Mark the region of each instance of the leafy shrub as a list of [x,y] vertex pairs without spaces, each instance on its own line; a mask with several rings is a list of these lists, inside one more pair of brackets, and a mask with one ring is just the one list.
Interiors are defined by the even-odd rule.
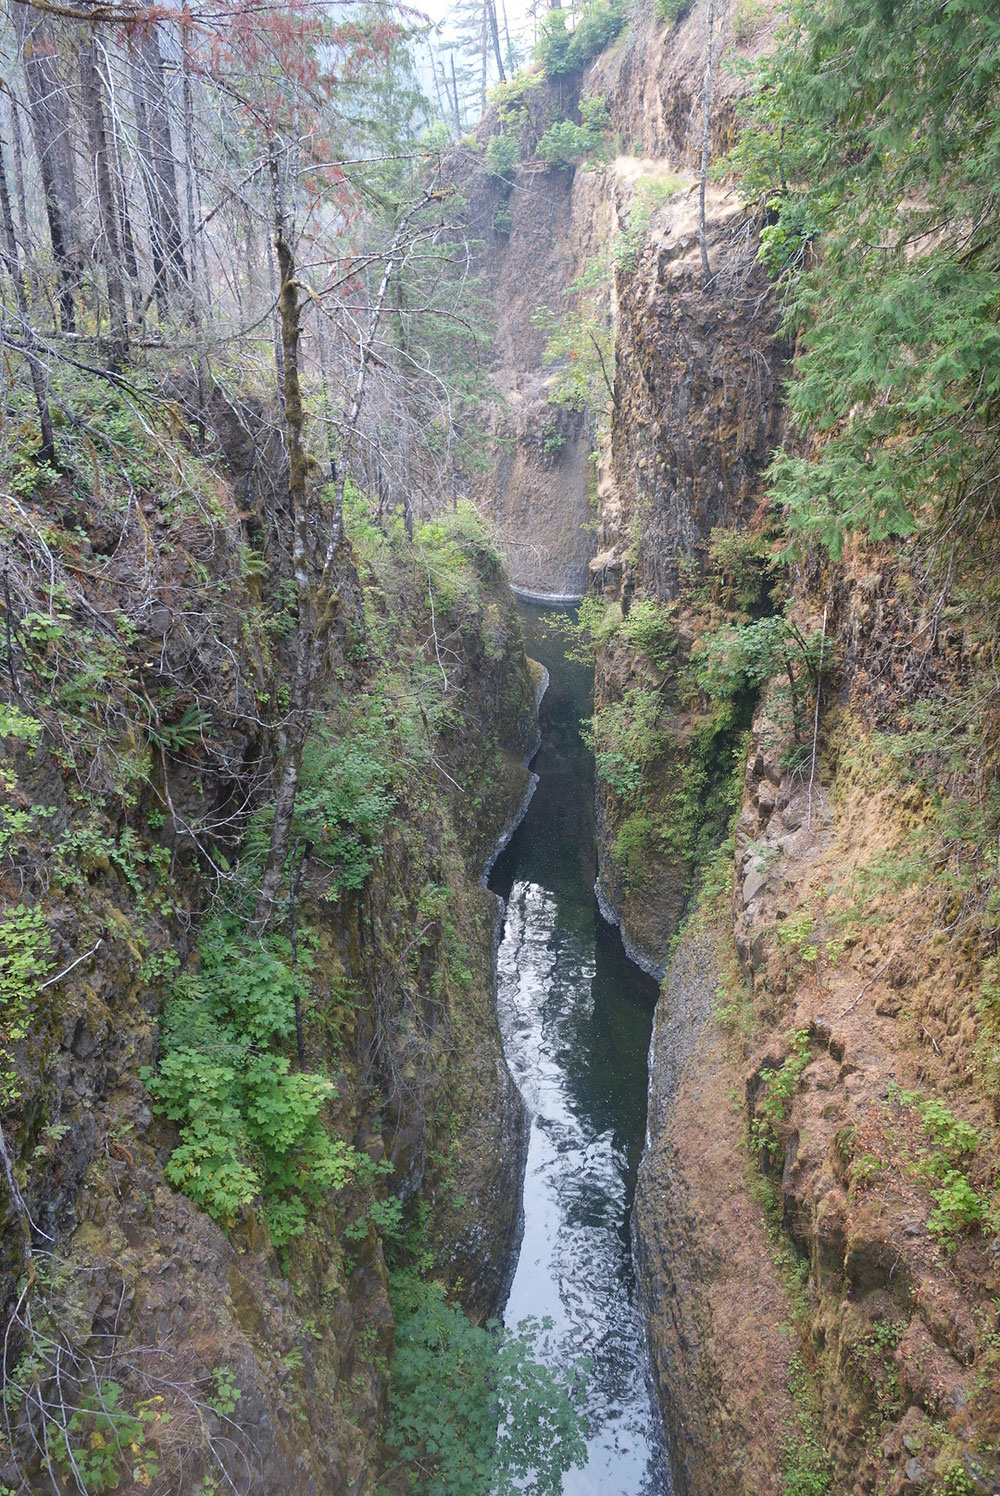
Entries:
[[673,26],[686,17],[692,8],[693,0],[657,0],[656,7],[657,15],[660,20]]
[[489,176],[508,182],[512,179],[517,167],[519,155],[518,140],[513,136],[502,131],[495,135],[491,136],[487,144],[483,159],[484,168]]
[[622,637],[634,648],[644,654],[657,667],[664,669],[676,653],[678,643],[675,616],[676,610],[670,606],[661,604],[650,598],[643,598],[634,602],[621,628]]
[[573,68],[581,68],[614,40],[621,32],[627,23],[622,0],[596,0],[583,8],[582,14],[571,35],[568,48],[568,60]]
[[640,890],[647,884],[651,869],[651,854],[657,827],[653,817],[646,811],[640,809],[631,812],[617,829],[613,844],[614,857],[629,893]]
[[644,771],[661,753],[665,745],[665,735],[659,724],[661,700],[658,694],[641,686],[630,686],[619,702],[608,705],[595,715],[585,735],[595,754],[597,773],[626,803],[631,803],[641,794],[644,781]]
[[409,1473],[412,1489],[424,1496],[510,1496],[525,1489],[524,1478],[531,1472],[533,1492],[558,1494],[565,1471],[584,1462],[583,1421],[573,1404],[580,1387],[581,1367],[556,1375],[536,1359],[533,1346],[540,1326],[526,1321],[513,1334],[492,1320],[484,1327],[473,1326],[459,1309],[448,1302],[439,1283],[424,1284],[408,1274],[394,1280],[394,1309],[398,1317],[391,1373],[387,1445],[398,1452],[398,1461]]
[[981,1221],[985,1214],[983,1201],[960,1169],[950,1168],[945,1170],[939,1186],[931,1190],[931,1196],[935,1203],[927,1222],[928,1230],[946,1245],[953,1245],[969,1227]]
[[801,712],[802,674],[806,675],[815,683],[821,645],[819,635],[807,639],[791,620],[781,615],[774,615],[744,624],[729,624],[704,634],[699,639],[694,657],[694,677],[699,688],[714,701],[732,701],[742,693],[758,688],[773,676],[782,674],[787,678],[796,738],[801,737],[804,725]]
[[147,1445],[147,1436],[152,1429],[167,1423],[170,1417],[157,1410],[162,1398],[156,1397],[135,1404],[130,1411],[120,1405],[123,1389],[119,1383],[109,1379],[101,1382],[96,1392],[85,1396],[62,1428],[50,1431],[51,1457],[65,1479],[76,1477],[90,1496],[101,1496],[133,1481],[139,1486],[149,1486],[159,1470],[159,1461]]
[[605,160],[606,140],[609,118],[606,102],[602,95],[580,102],[581,123],[577,125],[568,120],[559,121],[548,128],[540,139],[536,148],[537,155],[550,166],[568,168],[587,158],[594,157]]
[[786,1117],[791,1099],[797,1089],[801,1077],[811,1058],[811,1046],[808,1030],[795,1030],[786,1035],[792,1049],[780,1067],[764,1066],[761,1071],[762,1092],[756,1106],[750,1132],[750,1148],[757,1154],[772,1150],[777,1143],[779,1126]]
[[3,1031],[0,1040],[0,1102],[7,1106],[19,1097],[20,1087],[14,1064],[13,1048],[27,1036],[29,1015],[41,980],[51,969],[51,939],[48,923],[40,908],[20,905],[6,914],[0,922],[0,1011],[3,1015]]
[[328,1189],[341,1189],[367,1162],[351,1146],[330,1134],[322,1119],[323,1106],[336,1095],[332,1081],[312,1072],[292,1072],[288,1058],[280,1050],[294,1035],[296,994],[301,998],[301,978],[291,965],[288,942],[276,935],[253,941],[233,918],[219,915],[206,923],[199,942],[200,970],[179,976],[163,1013],[161,1058],[156,1072],[146,1066],[141,1073],[160,1113],[179,1126],[180,1140],[166,1167],[167,1178],[218,1221],[232,1226],[239,1211],[259,1197],[276,1247],[305,1230],[307,1203],[318,1201]]
[[617,603],[609,603],[602,597],[590,595],[583,598],[574,612],[562,614],[553,614],[548,626],[561,637],[567,658],[578,663],[593,665],[596,649],[605,644],[616,634],[622,623],[621,611]]
[[767,8],[762,0],[736,0],[732,16],[733,35],[738,44],[745,45],[755,36],[767,14]]
[[497,117],[502,132],[522,137],[531,122],[533,96],[537,95],[543,84],[543,75],[537,72],[520,72],[505,82],[497,85],[489,97],[496,107]]
[[318,854],[332,868],[331,896],[362,887],[380,852],[380,839],[396,797],[390,786],[393,775],[388,734],[376,725],[355,732],[349,727],[336,743],[312,737],[303,750],[300,786],[294,811],[299,835],[312,838]]
[[709,556],[713,574],[713,593],[722,605],[730,611],[754,615],[764,610],[768,586],[772,582],[776,565],[767,534],[746,528],[713,527],[709,540]]
[[533,315],[531,321],[547,335],[543,356],[545,364],[556,368],[551,394],[557,402],[571,409],[585,411],[594,416],[606,416],[613,393],[614,336],[604,311],[586,305],[556,313],[542,305]]
[[541,67],[542,71],[546,77],[558,77],[573,70],[569,60],[569,46],[570,34],[567,28],[565,12],[559,7],[550,10],[540,25],[540,34],[535,50],[535,56]]
[[924,1132],[931,1144],[930,1150],[919,1162],[917,1169],[931,1184],[930,1195],[935,1204],[928,1217],[928,1229],[947,1248],[954,1248],[963,1234],[971,1227],[985,1220],[987,1215],[985,1202],[968,1180],[966,1170],[982,1139],[979,1129],[957,1117],[937,1098],[922,1098],[918,1092],[899,1091],[894,1094],[901,1105],[915,1108],[922,1121]]

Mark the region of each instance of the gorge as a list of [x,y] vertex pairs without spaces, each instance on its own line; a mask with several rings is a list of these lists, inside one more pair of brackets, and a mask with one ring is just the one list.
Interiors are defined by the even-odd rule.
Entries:
[[415,1496],[974,1496],[1000,1492],[1000,671],[998,635],[1000,25],[988,0],[591,2],[538,19],[522,63],[490,0],[469,11],[476,70],[467,87],[418,17],[364,6],[72,7],[15,0],[3,22],[0,514],[0,1266],[4,1312],[0,1493]]

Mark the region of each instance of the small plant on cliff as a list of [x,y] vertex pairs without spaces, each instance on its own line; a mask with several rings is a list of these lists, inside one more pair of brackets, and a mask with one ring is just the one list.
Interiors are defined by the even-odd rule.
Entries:
[[686,17],[692,8],[693,0],[657,0],[656,7],[656,12],[659,19],[671,25],[675,24]]
[[129,1479],[140,1487],[149,1486],[159,1470],[159,1460],[147,1443],[148,1434],[170,1421],[161,1410],[162,1396],[134,1403],[130,1409],[121,1405],[123,1389],[119,1383],[109,1379],[100,1382],[95,1391],[82,1399],[81,1404],[68,1418],[64,1429],[51,1431],[52,1460],[65,1480],[70,1480],[90,1496],[116,1490]]
[[542,24],[535,54],[546,77],[559,77],[578,71],[620,34],[626,23],[623,0],[595,0],[585,7],[573,31],[567,29],[565,12],[559,7],[551,9]]
[[658,693],[640,686],[630,686],[620,701],[604,707],[594,716],[585,736],[595,755],[598,775],[627,803],[633,802],[643,789],[645,769],[663,752],[665,737],[660,721],[662,702]]
[[783,1461],[783,1496],[829,1496],[832,1486],[829,1463],[819,1439],[819,1401],[815,1387],[799,1355],[795,1353],[789,1360],[788,1388],[793,1403],[794,1415],[782,1441]]
[[483,158],[483,165],[488,175],[506,183],[511,181],[516,170],[519,156],[519,146],[517,138],[502,131],[490,137]]
[[634,602],[622,624],[621,633],[626,642],[646,656],[658,669],[665,670],[676,655],[678,641],[676,615],[676,606],[668,604],[662,604],[651,598],[641,598]]
[[547,129],[538,142],[536,153],[548,166],[568,168],[588,159],[607,160],[607,134],[609,126],[609,115],[605,99],[600,96],[583,100],[579,106],[580,124],[565,119],[557,122]]
[[808,1030],[794,1030],[787,1035],[791,1051],[779,1067],[763,1066],[760,1073],[760,1092],[750,1130],[750,1146],[752,1151],[759,1155],[774,1149],[778,1141],[779,1128],[787,1116],[791,1099],[811,1058],[811,1045]]
[[967,1170],[982,1141],[980,1130],[957,1116],[936,1098],[923,1098],[918,1092],[896,1091],[893,1096],[901,1106],[914,1108],[920,1117],[925,1135],[931,1142],[930,1150],[917,1162],[916,1171],[927,1180],[934,1205],[927,1219],[928,1229],[946,1249],[954,1249],[963,1235],[973,1226],[985,1221],[988,1215],[986,1202],[969,1181]]
[[39,907],[17,906],[0,921],[0,1012],[3,1016],[3,1031],[0,1040],[0,1103],[7,1106],[18,1098],[20,1087],[14,1061],[14,1051],[28,1033],[29,1021],[41,980],[51,969],[50,945],[51,939],[47,921]]
[[293,1071],[283,1048],[295,1034],[295,997],[301,978],[291,964],[288,942],[275,935],[256,941],[245,935],[237,922],[221,916],[206,923],[199,944],[201,967],[178,978],[164,1011],[162,1049],[158,1069],[140,1072],[160,1112],[180,1128],[180,1140],[165,1168],[168,1179],[217,1220],[232,1225],[240,1211],[259,1197],[275,1246],[281,1246],[305,1230],[308,1204],[316,1204],[328,1189],[340,1189],[369,1162],[326,1128],[322,1112],[336,1092],[332,1082],[316,1073]]
[[771,678],[780,675],[787,679],[793,729],[798,740],[805,732],[803,676],[816,686],[821,645],[819,636],[805,637],[793,620],[779,614],[744,624],[725,625],[700,637],[694,659],[694,677],[700,689],[714,701],[731,700],[743,692],[758,688]]
[[733,37],[739,45],[745,45],[754,38],[767,16],[767,7],[763,0],[738,0],[733,10],[732,21]]

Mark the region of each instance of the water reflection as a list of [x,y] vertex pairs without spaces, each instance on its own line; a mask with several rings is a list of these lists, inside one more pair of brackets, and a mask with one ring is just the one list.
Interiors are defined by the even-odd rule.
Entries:
[[564,1477],[563,1496],[660,1496],[668,1490],[656,1472],[661,1463],[647,1391],[629,1241],[629,1219],[645,1128],[647,1059],[656,984],[625,959],[617,933],[601,921],[594,898],[593,763],[579,736],[579,721],[591,711],[589,670],[564,660],[558,641],[545,637],[545,615],[524,607],[530,652],[548,666],[552,678],[542,711],[543,746],[534,766],[541,780],[526,820],[494,870],[491,884],[508,902],[506,925],[498,959],[498,1008],[508,1061],[532,1116],[525,1184],[525,1235],[504,1319],[511,1325],[528,1315],[552,1318],[552,1328],[541,1340],[543,1355],[557,1365],[586,1354],[592,1362],[587,1412],[591,1427],[588,1465]]

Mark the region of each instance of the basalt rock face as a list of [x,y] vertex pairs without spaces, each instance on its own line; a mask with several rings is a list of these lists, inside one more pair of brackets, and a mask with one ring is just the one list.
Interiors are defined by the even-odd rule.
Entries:
[[[18,1032],[4,1030],[3,1141],[10,1172],[0,1184],[0,1247],[8,1377],[40,1388],[48,1411],[26,1419],[10,1397],[14,1449],[0,1444],[0,1482],[19,1490],[51,1490],[45,1464],[60,1472],[58,1424],[78,1412],[81,1442],[98,1434],[99,1401],[117,1398],[139,1428],[128,1459],[135,1486],[165,1493],[222,1487],[255,1496],[336,1492],[373,1496],[385,1457],[379,1440],[393,1330],[383,1249],[370,1210],[386,1193],[426,1199],[428,1244],[474,1318],[494,1311],[517,1243],[524,1109],[504,1063],[493,1003],[494,900],[479,884],[483,861],[523,800],[537,727],[535,690],[507,586],[496,559],[477,542],[474,567],[437,611],[435,627],[464,716],[423,724],[412,780],[397,796],[363,889],[335,898],[312,871],[300,886],[299,930],[310,932],[305,1038],[308,1066],[336,1083],[323,1118],[332,1133],[392,1171],[329,1193],[310,1205],[306,1231],[276,1252],[261,1213],[245,1207],[218,1223],[172,1186],[165,1171],[179,1136],[154,1110],[143,1080],[161,1052],[160,1013],[177,976],[198,972],[198,934],[213,887],[204,853],[224,872],[233,865],[250,786],[259,797],[267,743],[238,730],[281,682],[267,675],[264,644],[244,626],[260,600],[256,574],[238,564],[246,476],[235,461],[213,472],[213,530],[184,515],[170,534],[152,495],[140,494],[141,526],[120,541],[122,565],[136,542],[150,565],[149,638],[137,639],[135,662],[176,657],[176,671],[214,705],[232,685],[232,709],[204,715],[193,739],[164,735],[159,764],[141,752],[133,797],[115,801],[94,757],[85,835],[77,779],[46,743],[4,738],[5,827],[2,918],[28,916],[2,966],[6,1002],[22,978],[8,955],[28,943],[35,911],[45,919],[47,970]],[[403,546],[392,583],[392,632],[379,628],[386,597],[345,545],[339,582],[342,611],[312,732],[315,744],[342,739],[345,710],[421,668],[430,632],[424,578]],[[225,829],[198,852],[182,829],[216,819]],[[197,572],[201,613],[177,599]],[[204,558],[188,578],[182,540]],[[97,534],[97,518],[79,511],[80,531]],[[254,416],[246,409],[235,424],[244,435]],[[60,489],[35,504],[63,502]]]
[[711,927],[684,932],[672,959],[658,1004],[652,1048],[647,1148],[640,1169],[635,1211],[636,1261],[641,1280],[651,1362],[662,1408],[664,1435],[679,1496],[725,1491],[728,1496],[772,1496],[782,1491],[781,1438],[794,1416],[787,1385],[790,1344],[784,1329],[787,1301],[759,1206],[747,1195],[741,1146],[741,1121],[730,1099],[743,1077],[729,1057],[713,1011],[716,991],[725,974],[727,932]]
[[[535,212],[525,239],[540,253],[537,219],[550,210],[553,241],[573,247],[545,261],[537,302],[546,302],[623,229],[653,177],[661,180],[639,249],[618,257],[606,295],[615,332],[614,408],[596,472],[597,522],[588,606],[596,648],[595,739],[601,776],[597,812],[602,907],[620,920],[629,953],[665,975],[651,1058],[649,1137],[635,1208],[636,1253],[653,1363],[678,1496],[767,1496],[791,1489],[897,1496],[1000,1489],[997,1337],[996,1160],[995,922],[979,874],[968,871],[958,819],[937,821],[944,785],[902,776],[890,740],[968,689],[991,646],[968,595],[945,597],[910,544],[849,546],[837,563],[811,555],[787,573],[766,560],[765,583],[739,617],[739,628],[781,609],[808,647],[790,669],[733,705],[733,734],[701,783],[685,777],[704,737],[707,706],[697,675],[706,637],[732,626],[737,610],[713,571],[719,535],[757,538],[770,557],[765,469],[787,437],[781,387],[792,366],[772,288],[757,262],[754,229],[730,194],[709,184],[706,221],[711,280],[706,286],[698,233],[697,183],[705,6],[671,30],[640,21],[586,71],[581,89],[607,97],[613,126],[636,153],[586,173],[520,172],[511,221]],[[516,232],[496,250],[499,284],[518,281],[521,311],[501,335],[517,411],[509,472],[544,474],[571,445],[536,440],[551,415]],[[719,868],[695,920],[681,927],[707,848],[685,829],[699,794],[707,803],[724,759],[740,769],[716,833],[734,832],[734,860]],[[712,155],[735,138],[737,76],[717,69]],[[967,808],[985,804],[989,752],[976,747],[949,786]],[[529,535],[533,500],[517,512]],[[750,46],[767,46],[766,16]],[[490,490],[498,513],[510,495]]]
[[[762,498],[764,472],[784,426],[780,387],[787,356],[765,278],[754,262],[755,242],[741,213],[719,194],[709,197],[709,256],[716,273],[710,287],[704,288],[694,190],[658,214],[649,243],[632,277],[619,276],[616,401],[607,460],[602,475],[599,550],[592,564],[594,590],[626,620],[633,605],[644,599],[679,606],[675,667],[682,663],[705,620],[688,597],[705,561],[713,530],[746,526]],[[651,969],[662,971],[667,949],[687,906],[692,868],[689,857],[669,849],[664,838],[651,842],[641,888],[628,878],[615,849],[625,810],[612,785],[602,780],[598,789],[598,840],[601,893],[620,920],[629,945]],[[655,670],[619,634],[597,650],[595,712],[612,710],[641,681],[659,693],[665,725],[664,767],[652,770],[666,790],[691,729],[676,674]]]

